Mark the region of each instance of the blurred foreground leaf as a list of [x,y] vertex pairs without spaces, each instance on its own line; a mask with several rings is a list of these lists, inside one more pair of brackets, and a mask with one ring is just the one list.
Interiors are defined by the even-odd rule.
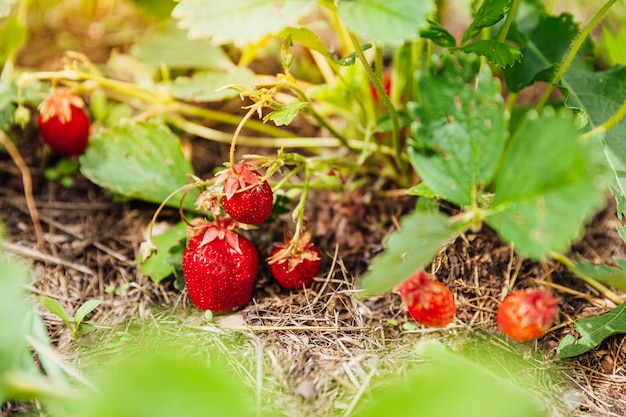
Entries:
[[582,337],[575,341],[571,335],[566,336],[561,342],[558,350],[557,357],[562,358],[572,357],[580,355],[598,346],[602,341],[611,336],[618,334],[626,334],[626,303],[622,303],[619,307],[599,316],[579,319],[574,326],[576,330],[580,333]]
[[[150,122],[138,122],[131,121],[117,125],[112,129],[102,131],[91,137],[87,150],[80,158],[82,174],[98,185],[111,191],[127,197],[155,203],[160,203],[174,191],[189,182],[187,175],[193,172],[192,166],[183,154],[179,139],[165,126]],[[184,208],[193,209],[194,195],[196,191],[192,190],[185,200]],[[178,207],[180,199],[172,198],[167,203],[172,206]]]

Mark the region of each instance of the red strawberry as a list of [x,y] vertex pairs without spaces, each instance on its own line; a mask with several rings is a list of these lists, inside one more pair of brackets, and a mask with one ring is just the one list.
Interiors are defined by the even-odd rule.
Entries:
[[498,308],[496,318],[498,324],[503,333],[513,340],[519,342],[525,342],[537,339],[543,336],[551,326],[555,317],[557,305],[556,299],[547,292],[541,289],[531,289],[514,292],[508,295],[502,302]]
[[283,287],[290,290],[309,288],[312,284],[321,267],[321,251],[310,242],[310,233],[305,233],[301,237],[297,245],[293,247],[290,242],[280,243],[276,244],[277,248],[272,252],[272,256],[268,259],[273,276],[279,283]]
[[231,227],[208,225],[191,237],[184,251],[182,264],[184,276],[190,298],[196,307],[202,310],[210,310],[215,313],[227,311],[247,304],[251,298],[258,266],[258,254],[255,247],[249,240],[233,231]]
[[454,296],[450,289],[440,282],[433,279],[423,271],[419,271],[398,286],[398,290],[404,303],[407,305],[409,314],[416,321],[427,326],[438,327],[444,327],[454,319],[456,311]]
[[217,179],[216,184],[224,183],[224,197],[222,200],[222,206],[226,212],[235,220],[241,223],[247,224],[258,225],[262,223],[270,216],[273,206],[273,193],[271,188],[267,181],[263,180],[261,174],[258,173],[255,166],[243,163],[235,165],[234,170],[230,167],[222,172]]
[[88,142],[90,127],[90,121],[84,109],[84,103],[82,99],[74,94],[67,88],[59,88],[52,91],[40,106],[40,113],[38,117],[38,126],[42,138],[53,152],[66,156],[81,155],[86,148]]

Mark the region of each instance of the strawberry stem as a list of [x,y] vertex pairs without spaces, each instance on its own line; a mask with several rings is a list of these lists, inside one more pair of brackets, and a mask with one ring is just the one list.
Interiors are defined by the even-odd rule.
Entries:
[[239,173],[235,170],[235,152],[237,139],[243,127],[246,122],[255,112],[259,112],[262,106],[263,100],[250,106],[248,111],[243,117],[239,123],[233,135],[230,148],[229,156],[231,168],[232,172],[235,177],[239,177]]
[[297,206],[294,211],[296,215],[296,225],[295,229],[294,234],[289,245],[289,250],[285,252],[290,252],[294,247],[297,248],[302,232],[304,216],[304,209],[308,191],[311,175],[311,170],[309,164],[305,163],[304,167],[305,171],[305,177],[303,186],[302,191],[299,202]]

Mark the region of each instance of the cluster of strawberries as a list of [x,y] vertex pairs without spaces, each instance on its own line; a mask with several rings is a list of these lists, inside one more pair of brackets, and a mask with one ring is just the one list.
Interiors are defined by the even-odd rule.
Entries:
[[[271,187],[252,164],[241,163],[222,171],[217,180],[215,185],[223,185],[223,190],[218,195],[212,189],[198,198],[199,203],[215,212],[219,218],[220,206],[230,217],[222,220],[201,223],[190,228],[188,243],[184,252],[182,265],[189,296],[196,307],[214,312],[223,312],[247,304],[251,298],[259,262],[257,250],[250,240],[235,231],[238,224],[259,225],[268,220],[273,208],[273,192]],[[278,243],[268,261],[272,274],[279,284],[285,288],[295,290],[310,287],[321,266],[321,253],[310,241],[310,234],[304,233],[294,241],[287,238],[285,243]]]
[[[514,292],[506,296],[497,309],[496,318],[497,323],[502,332],[510,338],[518,342],[526,342],[537,339],[545,335],[553,323],[557,307],[556,299],[546,291],[541,289],[528,289]],[[411,317],[418,322],[427,326],[438,327],[443,327],[449,324],[454,319],[456,312],[456,307],[452,291],[440,282],[435,280],[424,271],[419,271],[398,286],[399,293],[406,306]]]

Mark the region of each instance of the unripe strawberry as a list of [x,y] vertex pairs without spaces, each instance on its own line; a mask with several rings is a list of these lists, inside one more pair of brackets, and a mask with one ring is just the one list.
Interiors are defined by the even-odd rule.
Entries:
[[398,286],[398,290],[402,299],[407,306],[409,314],[416,321],[427,326],[436,327],[443,327],[450,323],[454,319],[456,312],[456,308],[453,294],[450,289],[440,282],[433,279],[424,271],[419,271],[413,275]]
[[526,342],[537,339],[545,335],[554,322],[557,306],[557,302],[555,298],[543,289],[530,289],[515,292],[508,295],[502,302],[498,308],[496,316],[496,320],[503,333],[513,340],[519,342]]
[[57,88],[51,92],[41,105],[38,120],[38,126],[42,138],[52,151],[61,155],[68,156],[81,155],[85,150],[89,141],[90,121],[84,109],[84,103],[82,99],[74,94],[68,88]]

